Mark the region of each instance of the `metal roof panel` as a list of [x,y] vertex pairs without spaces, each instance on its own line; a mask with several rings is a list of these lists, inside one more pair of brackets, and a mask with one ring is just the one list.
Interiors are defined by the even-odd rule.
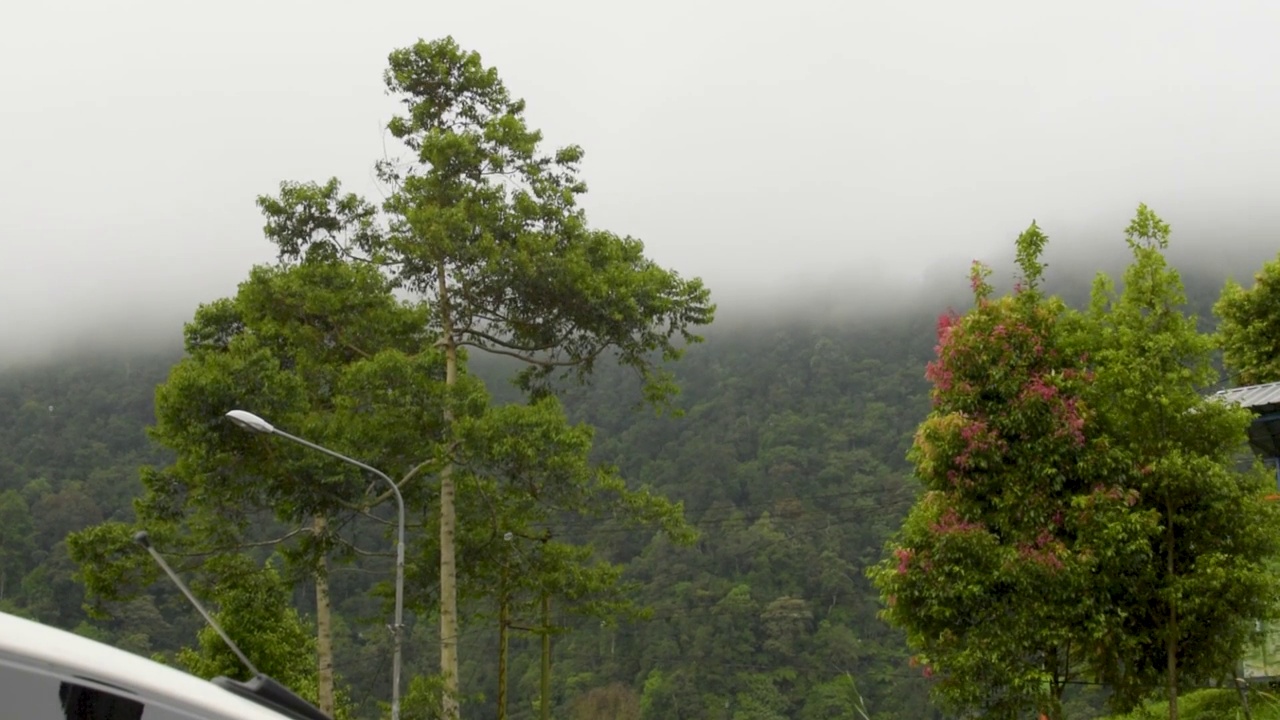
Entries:
[[1213,397],[1236,403],[1246,408],[1257,409],[1272,405],[1280,405],[1280,382],[1274,382],[1263,384],[1233,388],[1216,392]]

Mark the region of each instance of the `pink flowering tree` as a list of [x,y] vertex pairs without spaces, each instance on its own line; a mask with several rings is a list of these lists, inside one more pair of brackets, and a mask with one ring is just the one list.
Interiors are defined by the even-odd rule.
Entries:
[[883,594],[886,620],[905,631],[921,672],[936,679],[936,695],[950,710],[996,718],[1022,717],[1029,711],[1060,719],[1063,689],[1084,669],[1079,659],[1091,656],[1090,638],[1106,635],[1110,609],[1092,586],[1112,571],[1149,562],[1152,520],[1129,511],[1137,497],[1114,479],[1115,456],[1104,437],[1094,432],[1095,414],[1087,400],[1091,376],[1080,315],[1038,288],[1044,267],[1039,259],[1047,238],[1034,223],[1016,241],[1019,278],[1013,292],[994,298],[988,268],[975,261],[971,276],[975,305],[963,315],[945,313],[938,321],[937,357],[926,370],[933,387],[933,410],[918,429],[910,456],[924,492],[891,545],[888,557],[869,572]]

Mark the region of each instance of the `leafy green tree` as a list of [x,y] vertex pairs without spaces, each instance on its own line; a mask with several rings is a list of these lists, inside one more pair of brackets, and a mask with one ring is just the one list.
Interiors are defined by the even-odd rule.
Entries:
[[1130,569],[1107,585],[1108,600],[1120,622],[1098,637],[1101,675],[1113,686],[1115,703],[1127,707],[1161,684],[1167,689],[1170,719],[1177,718],[1180,683],[1217,677],[1235,667],[1255,621],[1273,616],[1279,587],[1267,564],[1280,550],[1279,510],[1264,497],[1272,482],[1260,468],[1238,473],[1250,412],[1205,398],[1204,391],[1218,379],[1211,363],[1215,340],[1197,331],[1195,319],[1182,312],[1185,299],[1181,278],[1164,257],[1171,228],[1143,204],[1125,232],[1134,260],[1124,274],[1123,292],[1117,293],[1104,275],[1096,280],[1090,313],[1094,382],[1090,389],[1099,410],[1099,427],[1121,459],[1117,471],[1133,504],[1129,515],[1155,518],[1159,530],[1148,538],[1150,562]]
[[[152,434],[178,453],[172,468],[144,473],[145,495],[136,503],[140,522],[185,554],[221,554],[233,548],[278,544],[293,569],[312,579],[316,597],[319,703],[328,712],[334,705],[327,560],[352,560],[356,548],[332,528],[390,498],[390,489],[371,499],[363,495],[368,481],[318,453],[240,431],[221,418],[228,408],[254,408],[280,425],[335,449],[370,460],[394,473],[415,516],[434,506],[434,487],[419,480],[446,461],[456,467],[459,483],[467,490],[459,548],[467,566],[462,591],[474,597],[488,597],[496,589],[518,609],[533,599],[554,597],[596,617],[612,617],[627,608],[618,566],[595,559],[591,548],[550,537],[561,514],[615,518],[627,523],[660,527],[678,537],[689,537],[679,506],[644,491],[631,491],[611,469],[590,464],[591,429],[570,425],[556,398],[546,397],[531,404],[492,408],[481,382],[464,376],[451,389],[457,400],[453,427],[443,426],[444,387],[440,359],[428,336],[421,306],[396,302],[388,281],[373,266],[335,262],[312,262],[254,270],[236,297],[201,308],[187,330],[187,354],[157,393],[157,424]],[[128,544],[131,527],[116,522],[77,534],[73,542],[95,600],[123,600],[154,575]],[[259,523],[265,513],[280,525],[269,537]],[[421,598],[429,585],[421,575],[413,575]],[[418,540],[424,557],[435,546]]]
[[[315,263],[301,267],[256,267],[234,297],[202,306],[185,329],[186,355],[156,392],[157,423],[151,436],[177,454],[176,463],[165,470],[143,472],[144,495],[135,504],[139,523],[165,542],[165,548],[192,554],[220,554],[236,548],[280,543],[294,570],[311,579],[315,587],[320,709],[333,712],[334,685],[328,585],[328,558],[351,559],[351,546],[330,530],[330,520],[365,512],[363,492],[368,480],[310,450],[252,436],[224,420],[226,410],[248,408],[328,446],[348,450],[358,415],[343,424],[333,422],[347,384],[368,378],[357,365],[374,362],[386,352],[415,352],[426,368],[432,357],[422,309],[396,300],[389,282],[372,267]],[[140,588],[128,578],[150,581],[155,575],[148,562],[130,545],[131,527],[116,521],[72,535],[71,546],[94,602],[126,598]],[[277,520],[276,538],[263,533],[263,517]]]
[[[314,704],[318,701],[318,674],[314,660],[317,638],[289,602],[290,590],[286,582],[270,564],[261,568],[246,557],[230,555],[217,559],[219,583],[211,597],[217,608],[213,614],[220,626],[261,672],[272,677]],[[183,648],[176,658],[188,672],[207,679],[220,676],[249,681],[251,673],[211,626],[199,631],[197,646]],[[331,713],[338,718],[347,717],[346,705],[340,697]]]
[[[122,604],[115,616],[113,626],[114,645],[143,656],[159,651],[171,629],[150,596],[139,596]],[[97,638],[103,640],[107,638]]]
[[832,720],[850,718],[859,718],[863,720],[870,720],[864,700],[852,676],[846,674],[815,686],[808,695],[800,716],[800,720]]
[[[613,522],[624,528],[650,528],[684,544],[693,538],[679,505],[646,490],[631,490],[613,468],[590,462],[593,430],[584,424],[570,424],[558,399],[546,396],[528,404],[492,406],[482,384],[455,385],[458,411],[448,454],[459,489],[457,550],[463,571],[459,573],[459,595],[480,609],[472,619],[496,618],[499,631],[498,715],[502,717],[507,688],[505,640],[510,629],[521,628],[543,634],[557,631],[542,618],[531,620],[540,605],[554,599],[565,611],[609,622],[636,615],[637,609],[626,595],[631,586],[621,581],[622,568],[599,557],[591,546],[560,537],[563,528],[598,521]],[[417,368],[388,357],[374,368],[373,380],[356,384],[345,403],[378,419],[377,429],[390,422],[398,436],[378,429],[363,440],[376,448],[381,437],[403,438],[408,448],[422,422],[439,422],[439,416],[424,411],[413,388],[426,376]],[[430,524],[428,517],[426,531],[412,541],[411,587],[424,591],[432,587],[427,571],[437,550]],[[408,599],[411,606],[429,611],[428,596],[422,591]],[[367,397],[361,388],[381,389],[390,386],[400,390],[390,397],[378,390]]]
[[985,269],[975,268],[976,308],[960,319],[943,319],[938,360],[929,370],[935,385],[935,410],[920,428],[912,455],[928,492],[910,516],[890,557],[873,573],[889,604],[886,617],[908,630],[908,640],[939,678],[939,691],[950,704],[1008,718],[1031,706],[1053,718],[1061,714],[1062,685],[1080,665],[1113,686],[1112,704],[1128,709],[1161,683],[1167,687],[1171,717],[1176,717],[1178,683],[1229,673],[1255,620],[1273,614],[1276,581],[1265,568],[1279,548],[1274,505],[1264,501],[1265,475],[1235,471],[1249,414],[1203,398],[1203,389],[1213,382],[1212,343],[1180,309],[1184,301],[1180,279],[1163,258],[1169,227],[1143,205],[1126,233],[1134,258],[1119,294],[1100,276],[1088,316],[1076,317],[1035,289],[1043,238],[1034,226],[1019,239],[1018,262],[1024,278],[1011,297],[990,301]]
[[[528,366],[520,376],[524,388],[544,393],[547,381],[561,368],[584,378],[606,352],[640,373],[650,398],[663,399],[675,390],[668,375],[658,370],[655,357],[674,359],[682,352],[676,340],[697,341],[690,329],[710,322],[713,312],[708,293],[699,280],[685,280],[645,258],[641,242],[589,227],[576,198],[586,190],[577,173],[583,150],[572,146],[546,153],[539,134],[524,121],[525,102],[512,98],[494,70],[447,38],[392,51],[384,82],[407,112],[389,122],[389,130],[413,155],[407,163],[383,162],[378,174],[392,189],[381,210],[354,195],[342,195],[335,179],[324,185],[285,183],[278,197],[259,200],[268,221],[266,230],[284,258],[359,258],[386,266],[401,286],[431,298],[432,322],[445,357],[447,385],[457,382],[460,350],[468,347],[515,358]],[[451,464],[440,468],[440,566],[441,670],[446,682],[446,716],[455,715],[458,676],[457,487]],[[457,411],[447,404],[442,417],[451,424]]]
[[946,314],[939,318],[937,356],[926,372],[933,384],[933,410],[919,428],[910,455],[926,491],[910,513],[884,560],[870,571],[886,602],[885,619],[903,629],[926,674],[935,677],[937,694],[952,710],[995,718],[1016,718],[1033,709],[1051,718],[1061,718],[1063,691],[1080,670],[1078,658],[1092,636],[1105,628],[1108,608],[1093,602],[1096,583],[1132,563],[1144,561],[1149,524],[1123,511],[1134,498],[1111,478],[1112,456],[1095,426],[1096,410],[1086,396],[1092,377],[1077,342],[1079,318],[1039,289],[1043,265],[1038,259],[1048,239],[1034,223],[1016,242],[1021,277],[1012,294],[993,299],[988,269],[976,262],[971,277],[975,306],[962,316]]
[[1280,380],[1280,256],[1266,263],[1256,275],[1254,287],[1247,290],[1233,280],[1228,280],[1213,309],[1220,321],[1218,330],[1223,351],[1224,365],[1237,384],[1244,385],[1258,384]]

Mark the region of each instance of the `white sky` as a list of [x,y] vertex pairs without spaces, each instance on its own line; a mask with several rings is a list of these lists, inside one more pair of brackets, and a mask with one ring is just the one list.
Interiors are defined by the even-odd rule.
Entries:
[[273,258],[253,199],[284,181],[340,177],[349,188],[373,194],[370,166],[383,153],[383,127],[394,108],[382,92],[381,73],[389,50],[449,34],[493,64],[552,144],[582,144],[592,223],[643,239],[658,261],[706,280],[721,299],[780,296],[790,288],[844,275],[885,282],[919,277],[922,266],[940,266],[960,284],[971,257],[1009,254],[1009,240],[1034,217],[1062,243],[1100,230],[1115,241],[1136,204],[1143,200],[1214,253],[1228,240],[1210,231],[1228,221],[1235,232],[1268,239],[1279,170],[1280,3],[1184,0],[838,2],[731,0],[406,2],[395,0],[229,0],[200,4],[176,0],[13,0],[0,12],[0,352],[41,345],[130,314],[140,324],[188,319],[197,303],[230,294],[252,264]]

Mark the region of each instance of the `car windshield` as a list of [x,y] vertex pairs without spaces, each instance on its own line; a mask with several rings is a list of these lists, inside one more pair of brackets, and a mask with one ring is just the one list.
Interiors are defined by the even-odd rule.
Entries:
[[141,697],[130,690],[87,678],[65,678],[32,668],[0,660],[0,696],[3,700],[5,717],[21,718],[25,720],[212,720],[208,718],[169,707]]

